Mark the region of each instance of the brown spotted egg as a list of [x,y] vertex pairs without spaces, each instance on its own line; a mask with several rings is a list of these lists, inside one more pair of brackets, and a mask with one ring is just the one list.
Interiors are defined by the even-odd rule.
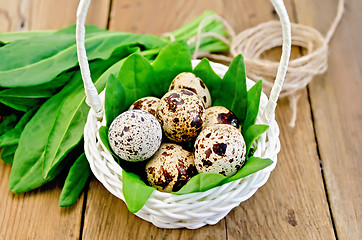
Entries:
[[178,89],[176,90],[172,90],[167,93],[161,98],[160,103],[157,109],[157,117],[161,124],[163,130],[166,136],[170,139],[176,142],[186,142],[195,139],[200,132],[202,128],[203,123],[204,105],[201,101],[197,96],[197,95],[190,91],[185,89]]
[[138,109],[146,111],[152,114],[152,115],[156,117],[156,114],[157,108],[159,104],[160,99],[155,97],[145,97],[136,101],[130,106],[129,110]]
[[145,170],[147,175],[147,179],[150,185],[154,187],[160,191],[167,192],[175,192],[179,190],[189,179],[197,173],[194,163],[194,157],[192,153],[184,149],[180,146],[176,144],[170,143],[163,143],[157,152],[153,156],[147,164]]
[[108,136],[110,147],[117,156],[124,160],[134,162],[146,160],[152,156],[158,149],[161,144],[162,138],[162,129],[157,119],[151,114],[142,110],[130,110],[118,115],[111,124],[109,129]]
[[221,106],[214,106],[205,110],[203,128],[205,128],[213,124],[220,123],[229,124],[233,126],[238,129],[239,127],[239,122],[235,114],[231,111],[225,107]]
[[169,88],[169,90],[180,89],[186,89],[191,91],[198,95],[203,102],[205,106],[205,108],[207,108],[211,106],[211,97],[208,89],[201,79],[194,74],[189,72],[183,72],[176,76],[173,80]]
[[195,165],[199,173],[208,172],[219,173],[228,177],[233,175],[241,168],[245,161],[246,149],[245,143],[242,135],[238,129],[228,124],[213,124],[202,131],[197,138],[195,142]]

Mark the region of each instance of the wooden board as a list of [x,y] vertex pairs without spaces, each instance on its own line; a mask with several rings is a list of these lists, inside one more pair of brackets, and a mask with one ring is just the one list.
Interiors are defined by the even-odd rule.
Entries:
[[[361,17],[362,2],[358,0],[347,0],[344,16],[330,44],[329,59],[329,67],[327,73],[315,78],[309,87],[310,96],[320,157],[337,235],[341,239],[362,239],[362,190],[360,186],[362,179],[362,170],[361,166],[362,152],[360,145],[362,141],[362,112],[361,81],[362,63],[360,59],[362,52],[360,46],[362,35]],[[313,26],[324,34],[327,32],[336,13],[338,0],[329,1],[295,0],[297,9],[300,9],[298,16],[299,22]],[[324,11],[320,12],[323,7]]]
[[[56,1],[42,0],[14,0],[10,1],[6,0],[0,0],[0,31],[18,31],[33,30],[56,29],[68,26],[76,23],[76,12],[79,1],[69,0]],[[87,18],[87,24],[94,24],[100,27],[107,27],[110,0],[98,0],[96,1],[92,1]]]
[[27,193],[19,194],[14,194],[8,190],[8,183],[11,167],[10,165],[0,161],[0,213],[0,240],[15,239],[73,239],[78,238],[81,224],[81,219],[83,196],[78,200],[78,204],[68,208],[59,208],[58,203],[61,189],[57,182],[53,182],[36,190]]
[[[291,113],[288,100],[279,101],[276,114],[277,119],[280,129],[281,151],[278,157],[278,163],[269,180],[252,198],[243,203],[226,217],[228,239],[252,239],[256,238],[265,239],[292,239],[298,235],[297,239],[334,239],[334,234],[324,190],[321,173],[319,169],[319,161],[314,140],[313,124],[310,113],[307,92],[303,90],[300,98],[298,114],[299,118],[294,129],[289,128]],[[258,7],[252,8],[244,8],[243,15],[250,16],[256,15],[262,22],[274,19],[278,19],[271,5],[261,0],[252,2]],[[255,20],[249,18],[255,22],[249,24],[246,18],[238,20],[243,29],[256,25]],[[293,17],[292,5],[290,1],[285,2],[292,21]],[[276,51],[271,51],[268,57],[276,60],[281,55],[276,55]],[[299,52],[295,51],[292,57],[299,57]],[[258,12],[262,12],[262,16],[258,16]],[[234,21],[239,18],[234,15]]]
[[[82,221],[82,213],[84,196],[82,194],[80,198],[74,206],[66,208],[59,207],[58,203],[61,190],[61,181],[54,181],[36,190],[22,194],[13,194],[8,188],[8,181],[11,169],[10,165],[0,161],[0,240],[15,239],[79,239]],[[66,26],[75,21],[76,1],[11,1],[1,0],[0,3],[0,31],[14,31],[19,30],[20,22],[24,29],[32,30],[35,29],[56,29]],[[107,14],[104,14],[103,19],[93,10],[89,15],[89,19],[91,19],[101,27],[105,27],[107,22]],[[100,10],[102,9],[99,4],[103,3],[106,13],[108,10],[108,1],[99,1],[92,8],[96,7]],[[1,21],[1,13],[9,16],[10,21],[6,22]],[[64,12],[59,10],[64,8]],[[25,14],[25,15],[20,14],[19,11]],[[1,24],[5,22],[5,27]]]

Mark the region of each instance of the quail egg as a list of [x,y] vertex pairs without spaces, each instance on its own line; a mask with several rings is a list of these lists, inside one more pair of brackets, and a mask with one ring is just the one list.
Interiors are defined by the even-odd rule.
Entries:
[[210,172],[219,173],[228,177],[233,175],[241,168],[245,161],[246,148],[243,136],[236,128],[228,124],[213,124],[202,131],[197,138],[195,142],[195,166],[199,173]]
[[204,121],[203,128],[205,128],[213,124],[218,123],[230,124],[231,125],[238,129],[239,127],[239,122],[235,114],[225,107],[221,106],[214,106],[205,110],[204,117]]
[[111,148],[117,156],[124,160],[135,162],[142,161],[148,159],[156,152],[161,144],[162,138],[162,129],[157,119],[151,114],[142,110],[129,110],[121,114],[114,119],[109,128],[108,137]]
[[190,91],[185,89],[178,89],[176,90],[172,90],[164,95],[161,99],[159,105],[157,109],[157,117],[160,122],[164,132],[167,137],[171,140],[177,142],[185,142],[190,141],[196,138],[202,128],[203,123],[204,105],[201,101],[197,96],[197,95]]
[[155,97],[145,97],[136,101],[130,106],[129,110],[138,109],[146,111],[152,114],[152,115],[156,117],[156,114],[157,108],[159,104],[160,99]]
[[172,143],[163,143],[157,152],[153,156],[150,160],[146,165],[146,169],[147,179],[150,185],[154,187],[160,191],[167,192],[175,192],[179,190],[189,179],[197,173],[194,163],[194,157],[192,153],[184,149],[180,146],[176,144]]
[[176,76],[173,80],[169,88],[169,90],[180,89],[185,89],[189,90],[193,92],[200,97],[203,102],[205,106],[205,108],[207,108],[211,106],[211,97],[208,89],[201,79],[194,74],[189,72],[183,72]]

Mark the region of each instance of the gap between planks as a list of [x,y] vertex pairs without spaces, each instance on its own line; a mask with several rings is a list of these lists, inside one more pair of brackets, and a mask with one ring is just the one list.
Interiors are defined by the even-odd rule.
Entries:
[[320,164],[321,173],[325,192],[326,198],[328,205],[329,212],[332,224],[334,233],[336,240],[338,240],[338,237],[336,228],[333,214],[329,197],[328,190],[327,185],[326,187],[325,173],[323,169],[323,164],[321,158],[320,149],[317,135],[316,131],[316,127],[315,122],[313,110],[311,102],[311,98],[309,86],[307,86],[307,94],[308,100],[310,107],[311,117],[314,134],[316,145],[316,149]]
[[[326,187],[325,173],[323,169],[323,164],[320,152],[320,148],[316,131],[315,116],[314,117],[313,107],[311,101],[311,96],[309,86],[308,84],[306,87],[307,92],[308,102],[308,103],[310,107],[311,118],[314,136],[315,137],[316,149],[320,164],[320,169],[323,182],[323,185],[328,206],[329,213],[333,228],[333,231],[336,239],[338,240],[338,237],[336,229],[335,222],[332,210],[328,192],[327,185]],[[299,23],[298,12],[296,8],[295,0],[291,0],[291,5],[294,18],[293,20],[297,23]],[[302,47],[299,47],[299,49],[301,56],[305,55],[305,52]]]

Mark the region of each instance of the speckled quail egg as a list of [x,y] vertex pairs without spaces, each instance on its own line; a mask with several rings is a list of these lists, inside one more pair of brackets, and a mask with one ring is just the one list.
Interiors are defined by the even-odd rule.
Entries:
[[178,191],[181,187],[185,185],[188,180],[197,173],[194,163],[194,157],[192,153],[184,149],[180,146],[176,144],[170,143],[163,143],[159,149],[150,160],[146,165],[146,169],[147,179],[150,185],[154,187],[160,191],[167,192],[174,192]]
[[235,114],[231,111],[225,107],[221,106],[214,106],[205,110],[204,116],[204,120],[203,129],[213,124],[220,123],[229,124],[237,128],[239,128],[239,122]]
[[160,122],[164,132],[167,137],[171,140],[178,142],[184,142],[189,141],[195,139],[201,130],[203,123],[204,105],[201,101],[197,96],[197,95],[190,91],[185,89],[178,89],[176,90],[172,90],[167,93],[161,98],[160,103],[157,110],[157,117]]
[[228,124],[213,124],[202,131],[197,138],[195,142],[195,165],[199,173],[210,172],[219,173],[228,177],[233,175],[241,168],[245,161],[246,148],[243,136],[238,129]]
[[157,108],[159,104],[160,99],[155,97],[145,97],[136,101],[130,106],[129,110],[138,109],[146,111],[152,114],[152,115],[156,117],[156,114]]
[[124,160],[133,162],[142,161],[148,159],[156,152],[161,144],[162,138],[162,129],[157,119],[151,114],[142,110],[129,110],[121,114],[114,119],[109,128],[108,137],[111,148],[117,156]]
[[180,89],[185,89],[189,90],[193,92],[200,97],[203,102],[205,106],[205,108],[207,108],[211,106],[211,97],[209,91],[207,87],[201,79],[194,74],[189,72],[183,72],[176,76],[173,80],[169,88],[169,90]]

